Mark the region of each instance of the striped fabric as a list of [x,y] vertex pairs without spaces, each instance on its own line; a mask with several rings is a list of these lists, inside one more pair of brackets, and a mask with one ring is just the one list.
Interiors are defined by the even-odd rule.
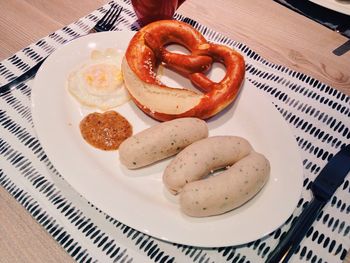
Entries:
[[[19,85],[15,89],[0,96],[0,185],[8,191],[52,236],[77,262],[235,262],[246,263],[264,262],[268,254],[277,244],[279,240],[311,198],[309,189],[310,184],[330,158],[344,145],[350,143],[350,101],[349,97],[311,77],[282,66],[271,63],[242,43],[238,43],[190,19],[177,14],[176,19],[184,21],[194,26],[209,40],[227,45],[239,50],[246,58],[246,79],[259,89],[266,93],[271,102],[284,118],[292,130],[298,143],[303,162],[304,178],[303,193],[294,213],[283,226],[266,237],[241,246],[204,249],[200,248],[163,242],[133,229],[106,214],[93,205],[73,189],[55,169],[45,154],[36,136],[32,121],[30,100],[32,80]],[[349,177],[343,183],[307,234],[293,258],[291,262],[342,262],[350,246],[350,201],[349,196],[350,188]],[[0,83],[5,84],[52,52],[64,43],[88,31],[108,9],[110,5],[106,5],[76,22],[57,31],[18,52],[0,63]],[[120,22],[113,30],[134,30],[138,29],[132,24],[136,19],[128,0],[117,0],[124,8]]]

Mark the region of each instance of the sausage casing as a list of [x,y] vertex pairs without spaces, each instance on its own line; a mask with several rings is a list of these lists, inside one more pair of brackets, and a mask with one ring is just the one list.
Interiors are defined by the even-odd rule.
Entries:
[[231,165],[249,154],[252,150],[250,143],[244,138],[236,136],[213,136],[196,142],[190,145],[178,154],[166,168],[163,175],[163,181],[168,190],[172,193],[176,194],[181,191],[182,187],[187,183],[198,180],[208,175],[213,170]]
[[161,123],[144,130],[125,140],[119,147],[119,155],[121,163],[130,169],[134,169],[142,167],[176,154],[187,146],[196,141],[208,137],[208,127],[205,121],[197,118],[180,118],[174,120]]
[[268,160],[263,155],[253,151],[248,155],[220,174],[197,181],[189,183],[184,186],[180,195],[180,206],[182,211],[189,216],[200,217],[222,214],[240,206],[249,200],[259,192],[268,179],[270,171],[270,165]]

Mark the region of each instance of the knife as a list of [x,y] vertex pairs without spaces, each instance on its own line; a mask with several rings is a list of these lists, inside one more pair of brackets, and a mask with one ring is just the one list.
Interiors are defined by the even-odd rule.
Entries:
[[42,64],[46,59],[48,57],[46,57],[30,69],[18,77],[17,77],[8,83],[0,87],[0,94],[5,93],[5,92],[10,90],[13,87],[27,80],[28,79],[34,77],[37,72]]
[[305,208],[297,219],[295,223],[286,234],[278,245],[270,254],[266,262],[267,263],[283,263],[288,262],[307,232],[319,214],[322,209],[330,199],[338,187],[342,184],[350,169],[350,143],[348,145],[342,148],[326,165],[311,185],[311,190],[313,194],[313,199]]

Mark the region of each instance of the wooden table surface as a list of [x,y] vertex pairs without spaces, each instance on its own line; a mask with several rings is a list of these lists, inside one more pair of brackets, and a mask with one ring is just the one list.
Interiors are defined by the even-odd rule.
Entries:
[[[350,51],[341,56],[334,55],[332,51],[347,41],[348,39],[322,26],[315,22],[272,1],[250,0],[218,0],[214,1],[206,0],[199,1],[188,0],[179,8],[178,12],[192,18],[209,27],[231,38],[246,44],[268,60],[310,75],[350,96]],[[54,31],[76,20],[108,2],[107,0],[10,0],[0,0],[0,60],[4,59],[23,48]],[[69,262],[74,261],[40,225],[36,223],[20,204],[0,186],[0,262]],[[350,263],[349,254],[345,262]]]

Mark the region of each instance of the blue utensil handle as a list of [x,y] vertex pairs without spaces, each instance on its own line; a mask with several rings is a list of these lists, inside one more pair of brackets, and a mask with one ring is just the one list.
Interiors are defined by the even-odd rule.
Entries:
[[288,262],[290,258],[293,254],[311,226],[326,203],[326,202],[318,200],[314,198],[307,206],[302,212],[297,219],[295,223],[286,234],[285,236],[282,236],[282,240],[274,250],[272,251],[267,260],[266,263],[278,263],[282,262],[284,263]]

